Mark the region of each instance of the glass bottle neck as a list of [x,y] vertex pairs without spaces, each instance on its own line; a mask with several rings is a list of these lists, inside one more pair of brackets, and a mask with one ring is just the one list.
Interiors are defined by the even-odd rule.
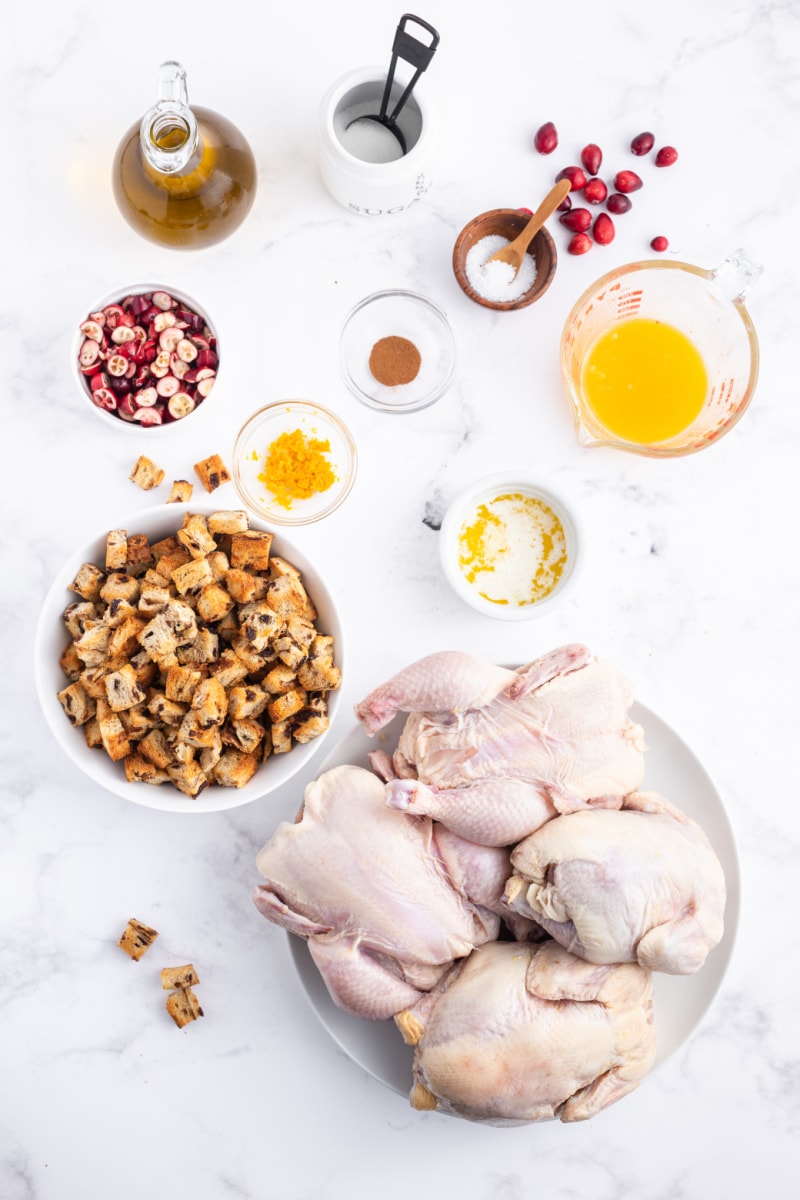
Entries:
[[146,161],[155,171],[168,175],[174,175],[186,169],[198,149],[199,137],[197,121],[188,103],[185,71],[179,63],[167,62],[162,64],[159,75],[159,89],[157,103],[143,116],[140,128],[140,141]]

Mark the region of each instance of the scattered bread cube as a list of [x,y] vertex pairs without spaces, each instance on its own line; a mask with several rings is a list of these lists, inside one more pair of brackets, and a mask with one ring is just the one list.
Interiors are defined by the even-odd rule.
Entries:
[[106,545],[105,568],[107,572],[114,571],[124,572],[127,561],[127,530],[112,530],[107,534]]
[[195,994],[191,988],[182,988],[171,992],[166,999],[166,1008],[176,1025],[181,1028],[205,1014]]
[[129,477],[131,481],[144,490],[151,490],[161,484],[166,472],[145,455],[140,455]]
[[162,989],[167,990],[186,989],[197,985],[200,981],[193,964],[186,965],[170,968],[162,968],[161,973],[161,981]]
[[193,490],[193,484],[186,480],[175,480],[172,485],[171,490],[166,502],[169,503],[187,503],[191,498]]
[[194,470],[208,494],[213,492],[222,484],[231,480],[230,473],[219,455],[215,454],[206,459],[194,464]]
[[158,932],[133,918],[128,921],[126,928],[117,943],[133,960],[138,961],[146,952],[158,936]]

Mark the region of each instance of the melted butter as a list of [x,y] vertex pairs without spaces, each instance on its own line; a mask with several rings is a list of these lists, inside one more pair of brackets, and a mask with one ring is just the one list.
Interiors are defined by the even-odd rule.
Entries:
[[551,594],[562,577],[567,563],[566,535],[562,523],[552,508],[539,498],[516,493],[505,493],[478,505],[461,527],[458,541],[459,567],[466,580],[483,598],[492,603],[521,606],[536,603]]

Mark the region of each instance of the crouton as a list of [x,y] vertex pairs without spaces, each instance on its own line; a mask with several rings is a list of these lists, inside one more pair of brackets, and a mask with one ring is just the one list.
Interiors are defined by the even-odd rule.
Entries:
[[212,493],[222,484],[231,480],[230,473],[219,455],[215,454],[206,459],[194,464],[194,470],[203,486],[208,493]]
[[198,686],[204,678],[203,672],[195,667],[189,666],[176,665],[169,668],[166,673],[165,686],[165,693],[168,699],[182,703],[190,704]]
[[202,558],[217,549],[217,545],[209,530],[205,517],[199,514],[188,515],[183,527],[177,531],[176,535],[180,544],[186,548],[194,559]]
[[326,699],[322,696],[317,696],[309,699],[308,703],[297,716],[293,724],[292,735],[297,743],[304,744],[318,737],[329,728],[329,720]]
[[329,636],[317,635],[311,644],[307,661],[298,668],[297,675],[298,683],[307,690],[316,692],[334,690],[340,686],[341,674],[333,661],[333,638]]
[[304,690],[294,689],[271,700],[266,707],[272,724],[280,723],[299,712],[306,704],[307,696]]
[[165,472],[145,455],[140,455],[129,477],[131,481],[144,490],[151,490],[161,484],[164,478]]
[[256,685],[236,686],[228,691],[228,714],[231,719],[254,718],[258,716],[263,712],[270,700],[269,694]]
[[144,783],[157,786],[162,784],[171,782],[170,777],[165,771],[159,769],[151,762],[139,754],[134,753],[127,756],[124,760],[124,764],[126,781],[132,783]]
[[[61,669],[65,675],[71,682],[75,682],[79,677],[83,669],[83,664],[78,656],[73,641],[66,648],[60,657],[59,662]],[[244,678],[243,674],[240,678]]]
[[173,482],[169,496],[168,495],[166,503],[186,503],[190,501],[193,490],[193,484],[185,480],[177,480]]
[[231,511],[221,511],[210,514],[207,520],[209,531],[214,534],[234,534],[249,530],[249,521],[247,513],[241,509]]
[[107,572],[124,572],[127,564],[127,534],[125,529],[120,530],[113,530],[108,533],[106,541],[105,567]]
[[184,595],[198,591],[214,580],[207,558],[197,558],[176,568],[172,573],[172,579],[179,594]]
[[126,573],[137,578],[143,575],[153,563],[153,558],[148,538],[143,534],[133,534],[128,537],[127,544]]
[[221,619],[234,608],[235,602],[223,586],[217,583],[212,582],[205,585],[197,598],[197,613],[203,621],[213,623]]
[[131,753],[132,746],[118,714],[111,709],[109,703],[98,697],[96,714],[101,737],[105,751],[114,762],[119,761]]
[[272,724],[270,731],[272,751],[276,754],[289,752],[292,748],[292,741],[291,722],[287,720],[285,721]]
[[214,580],[218,582],[224,582],[230,568],[230,564],[227,555],[220,550],[215,550],[208,555],[206,560],[212,573]]
[[176,1025],[182,1028],[205,1014],[194,992],[189,988],[182,988],[170,992],[166,999],[166,1008]]
[[106,676],[105,681],[106,694],[109,706],[113,712],[117,713],[125,709],[131,708],[145,700],[145,694],[138,685],[133,667],[128,663],[118,671],[113,672]]
[[272,694],[283,694],[292,690],[298,682],[298,677],[292,669],[279,661],[264,677],[261,682],[263,687]]
[[270,553],[273,537],[271,533],[252,531],[248,531],[232,535],[230,559],[232,568],[241,568],[256,571],[268,571],[270,561]]
[[88,695],[80,681],[76,681],[58,693],[57,698],[61,704],[71,724],[77,726],[85,724],[96,712],[96,700]]
[[220,682],[223,687],[227,689],[245,679],[248,673],[248,668],[230,649],[226,649],[215,662],[210,663],[208,669],[210,674]]
[[138,602],[138,608],[141,613],[147,616],[154,615],[164,609],[172,597],[171,592],[160,575],[160,584],[156,585],[148,582],[142,586]]
[[152,728],[139,743],[139,753],[156,766],[163,769],[172,761],[173,756],[163,730],[159,728]]
[[130,919],[117,944],[121,948],[135,961],[140,960],[158,936],[158,932],[135,919]]
[[107,627],[98,624],[88,628],[74,643],[76,652],[82,663],[87,667],[98,666],[108,658],[108,647],[109,631]]
[[217,634],[208,629],[203,628],[198,630],[196,637],[190,643],[179,646],[177,653],[177,662],[183,665],[213,663],[219,655],[219,640]]
[[186,705],[175,701],[169,700],[165,694],[155,691],[147,698],[147,708],[159,721],[168,726],[179,725],[188,709]]
[[92,563],[84,563],[79,569],[74,579],[68,586],[69,590],[76,593],[86,600],[93,601],[99,597],[100,589],[105,581],[106,577],[105,573]]
[[316,619],[317,613],[299,577],[284,575],[272,581],[268,586],[266,599],[271,608],[279,615],[286,618],[292,615],[301,616],[312,622]]
[[67,606],[62,615],[63,620],[72,638],[77,640],[84,633],[98,623],[100,618],[100,611],[94,603],[86,601],[76,601]]
[[163,968],[160,973],[162,990],[171,990],[189,988],[198,984],[200,980],[192,963],[187,965],[170,968]]
[[215,782],[221,786],[240,788],[246,785],[254,775],[258,767],[258,757],[254,754],[248,754],[234,748],[224,750],[212,773]]
[[147,623],[144,618],[135,615],[126,618],[118,627],[111,630],[109,634],[108,645],[108,652],[112,657],[129,656],[135,654],[139,647],[139,639]]
[[266,595],[267,587],[267,580],[238,568],[230,568],[224,578],[225,585],[229,593],[238,604],[246,604],[252,601],[261,599]]
[[209,781],[201,767],[195,760],[187,762],[171,764],[167,769],[168,776],[179,790],[190,797],[196,797],[208,786]]
[[228,708],[228,696],[224,688],[216,678],[211,677],[203,680],[195,690],[191,705],[192,710],[202,728],[219,725],[224,721]]

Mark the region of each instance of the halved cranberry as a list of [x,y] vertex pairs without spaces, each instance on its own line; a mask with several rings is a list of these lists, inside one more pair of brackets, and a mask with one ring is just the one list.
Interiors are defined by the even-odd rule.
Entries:
[[154,407],[158,402],[159,397],[155,386],[149,386],[137,391],[134,395],[134,400],[137,407]]
[[112,376],[120,377],[126,374],[129,364],[127,357],[121,354],[114,354],[109,357],[106,364],[107,371]]
[[170,312],[159,312],[154,319],[152,323],[152,329],[159,334],[169,328],[175,326],[176,322],[175,316]]
[[116,396],[110,389],[98,389],[92,393],[91,397],[95,405],[108,411],[116,411],[118,404]]
[[93,375],[90,381],[90,387],[93,392],[101,388],[108,388],[110,384],[110,379],[107,373],[102,370]]
[[117,415],[122,419],[130,422],[134,420],[136,407],[133,396],[129,393],[120,397],[117,408]]
[[155,386],[158,395],[164,398],[171,397],[180,390],[180,381],[172,375],[168,374],[159,380]]
[[97,362],[101,355],[101,347],[99,343],[91,338],[87,337],[82,344],[79,353],[79,361],[82,367],[88,367]]
[[182,338],[177,344],[175,348],[177,354],[180,359],[187,364],[195,361],[198,357],[198,348],[190,339]]
[[218,364],[218,358],[211,350],[200,350],[195,361],[198,368],[216,368]]
[[163,291],[159,290],[152,293],[152,304],[157,308],[163,311],[167,311],[174,307],[175,303],[170,295]]
[[82,333],[87,337],[101,344],[104,336],[103,331],[103,325],[91,318],[82,323],[79,328]]
[[183,331],[172,327],[163,330],[159,335],[158,345],[161,352],[171,353],[177,349],[178,345],[183,340]]
[[120,318],[124,316],[124,311],[120,305],[109,305],[103,310],[105,318],[106,327],[111,330],[115,329],[119,322]]
[[147,293],[132,295],[130,306],[134,315],[141,316],[151,307],[151,295]]
[[190,369],[188,363],[179,358],[177,354],[173,353],[170,357],[170,372],[180,380],[184,380]]
[[157,408],[138,408],[134,415],[134,420],[144,426],[154,426],[162,424],[162,415]]
[[157,378],[163,378],[169,373],[170,355],[167,351],[163,351],[150,363],[149,368],[151,375]]
[[193,411],[196,406],[195,401],[191,395],[186,392],[180,391],[174,394],[168,401],[167,408],[171,416],[174,420],[178,420],[188,415]]
[[207,397],[210,393],[215,383],[216,376],[211,376],[198,380],[196,387],[196,394],[204,398]]

